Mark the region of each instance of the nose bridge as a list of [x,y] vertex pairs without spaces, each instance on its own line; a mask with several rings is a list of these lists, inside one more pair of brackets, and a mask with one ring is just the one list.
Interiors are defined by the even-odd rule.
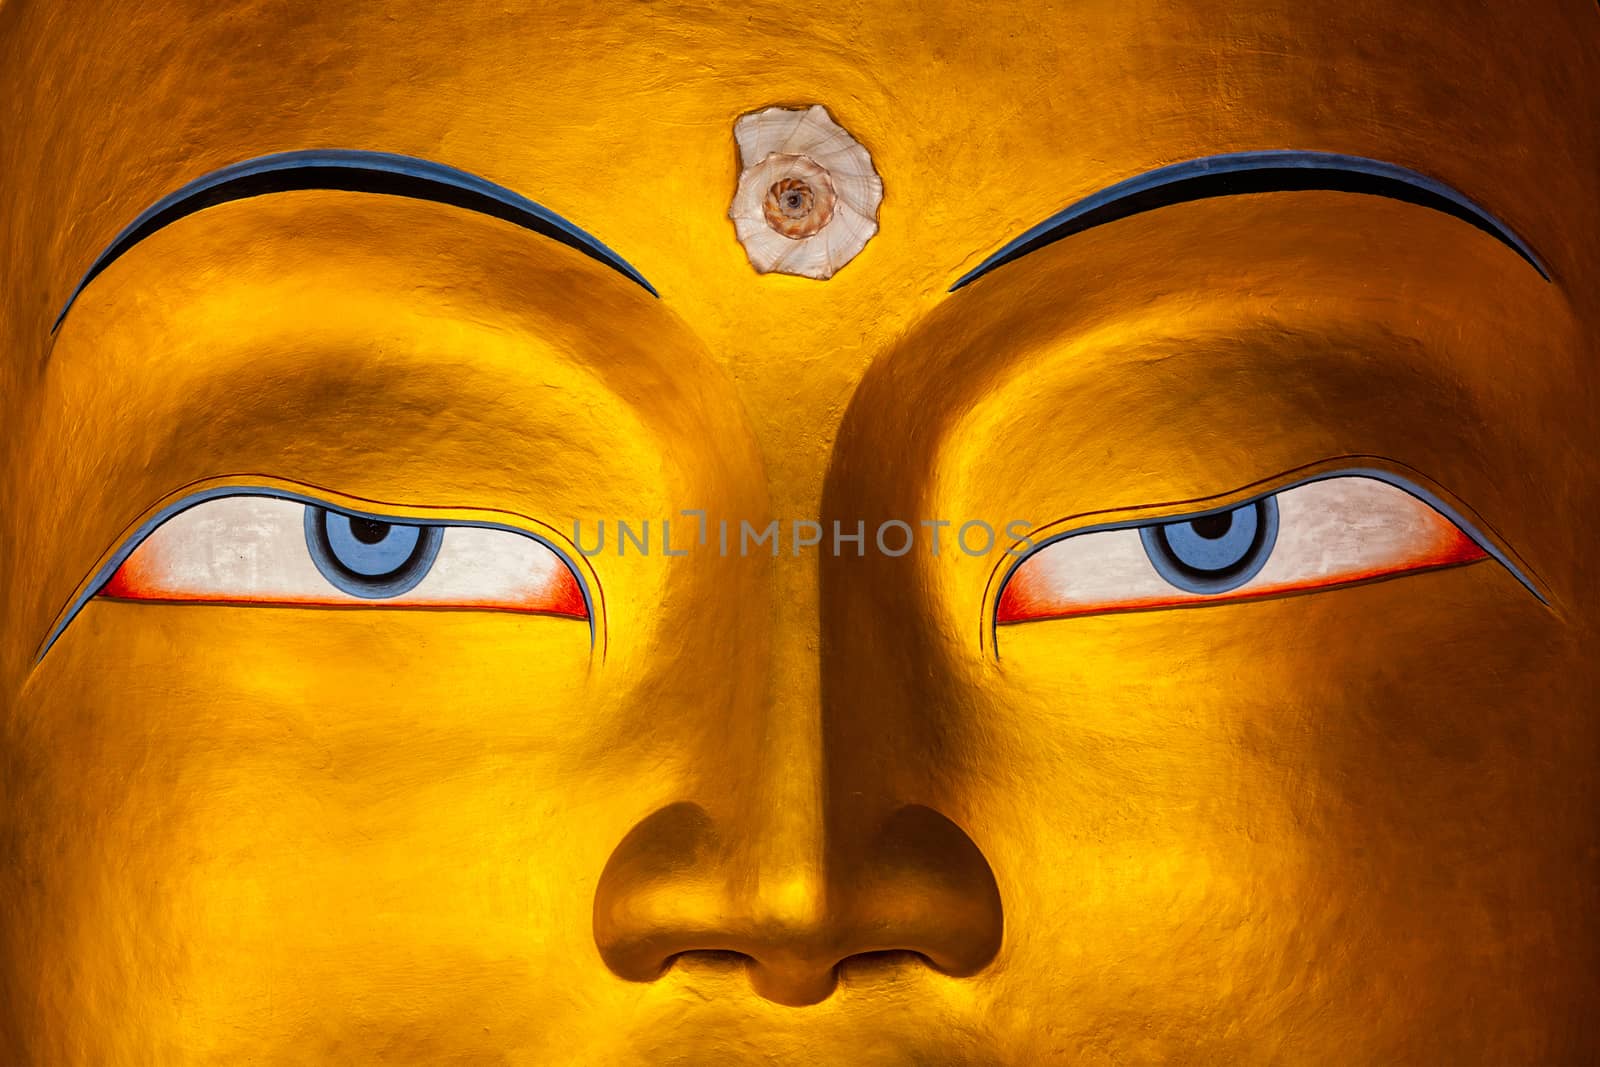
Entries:
[[[595,899],[595,941],[610,968],[625,979],[653,980],[710,952],[742,956],[754,991],[777,1003],[800,1006],[826,999],[850,959],[886,953],[903,966],[929,965],[953,977],[975,974],[997,953],[1002,927],[999,894],[987,862],[963,829],[934,809],[899,796],[897,764],[920,757],[895,745],[907,736],[876,721],[919,714],[909,689],[821,629],[816,570],[773,560],[768,632],[741,643],[747,658],[728,666],[740,694],[727,703],[723,728],[703,741],[703,768],[691,796],[647,816],[619,844],[602,872]],[[841,718],[863,728],[840,731]]]
[[741,710],[751,717],[749,775],[737,784],[728,813],[731,889],[744,899],[753,922],[789,928],[791,935],[814,936],[825,923],[827,906],[828,828],[826,821],[827,777],[821,702],[821,676],[817,653],[818,599],[814,571],[791,560],[779,560],[773,610],[774,622],[764,694],[759,706]]
[[682,955],[732,951],[747,958],[750,981],[761,996],[785,1004],[810,1004],[828,995],[844,938],[828,892],[827,766],[823,745],[820,669],[817,659],[818,601],[814,566],[803,558],[767,558],[749,563],[770,566],[764,635],[748,634],[738,653],[760,659],[728,664],[737,694],[727,705],[722,729],[706,740],[695,796],[643,819],[613,852],[595,893],[595,934],[602,956],[617,974],[637,980],[656,979]]

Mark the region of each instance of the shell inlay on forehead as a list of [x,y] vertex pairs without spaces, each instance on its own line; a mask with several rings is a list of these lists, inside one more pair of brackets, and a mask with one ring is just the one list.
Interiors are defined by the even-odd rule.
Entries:
[[884,190],[867,150],[838,125],[820,104],[804,109],[770,108],[740,116],[734,128],[742,170],[729,215],[752,265],[760,273],[776,272],[827,280],[861,251],[877,230],[877,212]]

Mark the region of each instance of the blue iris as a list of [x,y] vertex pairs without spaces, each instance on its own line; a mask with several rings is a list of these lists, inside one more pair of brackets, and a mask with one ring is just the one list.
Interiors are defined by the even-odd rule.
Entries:
[[1211,594],[1229,591],[1245,584],[1261,570],[1272,553],[1278,530],[1278,512],[1275,497],[1268,496],[1226,511],[1214,512],[1180,521],[1140,527],[1140,534],[1147,556],[1161,577],[1176,587],[1192,593]]
[[391,598],[406,592],[420,583],[432,567],[442,541],[442,527],[405,524],[353,515],[313,505],[306,505],[304,523],[306,541],[312,559],[322,575],[337,588],[350,595],[370,599]]

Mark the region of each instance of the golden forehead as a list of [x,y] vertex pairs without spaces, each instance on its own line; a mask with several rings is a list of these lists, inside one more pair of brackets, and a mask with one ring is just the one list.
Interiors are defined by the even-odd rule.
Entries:
[[[6,172],[33,175],[51,195],[29,219],[43,230],[37,275],[56,304],[106,241],[142,208],[200,174],[266,153],[314,148],[358,148],[422,156],[473,172],[533,198],[594,233],[675,298],[675,309],[724,350],[741,351],[740,335],[790,336],[799,322],[815,347],[841,348],[868,314],[892,332],[1008,239],[1087,193],[1159,165],[1223,152],[1284,148],[1347,153],[1406,165],[1462,189],[1562,265],[1564,235],[1585,229],[1561,210],[1595,211],[1581,193],[1599,114],[1583,117],[1584,39],[1595,37],[1594,12],[1572,3],[1539,20],[1509,10],[1474,13],[1369,2],[1133,3],[1107,1],[1041,9],[1036,3],[863,4],[847,13],[769,2],[683,10],[643,4],[396,4],[352,9],[276,4],[200,5],[180,18],[170,5],[105,5],[46,20],[37,7],[7,12],[5,95],[34,117]],[[887,188],[878,239],[832,282],[754,275],[726,218],[738,171],[732,122],[755,107],[821,103],[870,150]]]

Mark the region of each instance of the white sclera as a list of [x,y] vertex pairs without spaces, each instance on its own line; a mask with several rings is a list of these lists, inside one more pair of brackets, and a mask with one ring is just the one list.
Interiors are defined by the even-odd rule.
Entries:
[[[1386,482],[1362,476],[1343,476],[1308,483],[1276,494],[1279,522],[1276,544],[1261,571],[1227,596],[1305,585],[1314,586],[1421,563],[1441,544],[1458,535],[1453,524],[1423,501]],[[1136,527],[1074,535],[1040,549],[1019,568],[1012,581],[1025,580],[1029,600],[1069,609],[1074,605],[1114,605],[1189,597],[1204,599],[1202,594],[1187,594],[1162,578],[1148,558]]]
[[181,599],[235,599],[364,604],[536,603],[571,578],[558,554],[536,540],[507,530],[446,524],[439,551],[430,570],[415,588],[389,601],[366,600],[340,592],[318,570],[307,547],[304,526],[305,505],[291,500],[243,495],[209,499],[173,516],[147,536],[124,565],[140,595]]

